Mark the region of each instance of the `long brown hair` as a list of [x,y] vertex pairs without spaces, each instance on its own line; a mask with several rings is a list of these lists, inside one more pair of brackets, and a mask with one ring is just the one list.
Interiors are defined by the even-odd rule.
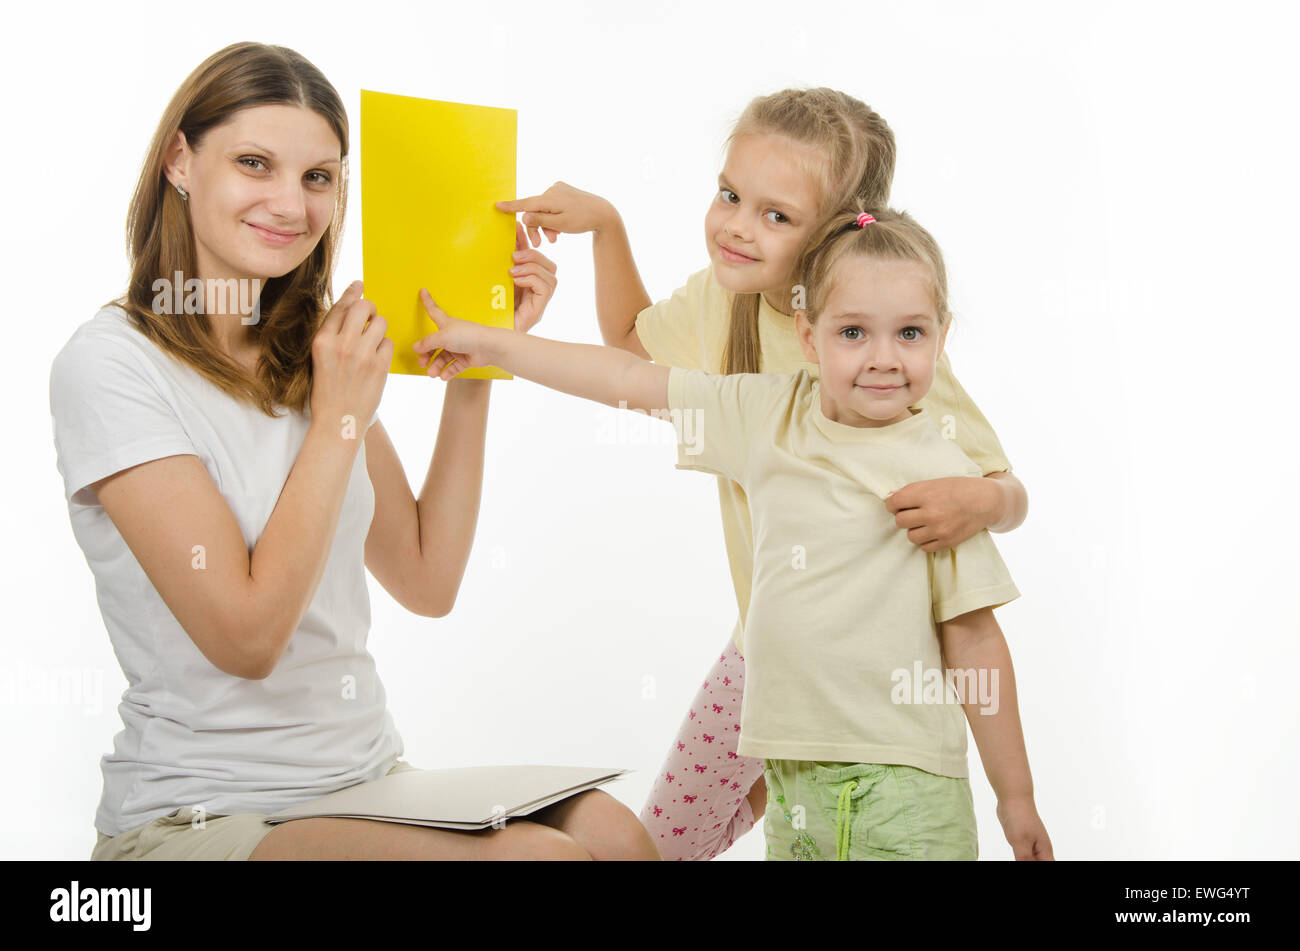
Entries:
[[[893,132],[881,116],[864,103],[844,93],[825,88],[789,89],[753,99],[742,113],[726,142],[728,146],[740,136],[761,133],[778,133],[825,151],[828,160],[821,184],[822,199],[817,214],[825,216],[836,209],[859,203],[868,206],[881,206],[887,203],[895,168],[896,150]],[[759,372],[762,363],[758,320],[760,293],[733,294],[727,341],[721,368],[723,373]]]
[[[346,208],[348,121],[338,92],[315,66],[290,48],[241,41],[214,53],[194,70],[175,92],[157,127],[129,209],[126,232],[131,271],[127,293],[111,302],[125,310],[137,328],[163,351],[195,370],[234,398],[251,402],[269,416],[277,418],[273,403],[301,412],[308,404],[311,390],[310,343],[330,304],[329,289]],[[327,121],[339,139],[343,164],[337,185],[335,209],[329,228],[306,259],[287,274],[264,281],[258,303],[259,319],[248,327],[261,352],[254,375],[218,349],[210,321],[201,313],[158,314],[153,306],[156,280],[172,281],[177,271],[186,279],[197,276],[195,240],[187,206],[164,174],[166,155],[180,130],[191,148],[198,148],[205,134],[244,108],[271,104],[298,105],[312,110]]]

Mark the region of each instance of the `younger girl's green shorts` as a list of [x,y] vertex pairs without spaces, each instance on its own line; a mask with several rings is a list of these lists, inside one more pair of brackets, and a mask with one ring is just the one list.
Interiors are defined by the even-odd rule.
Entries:
[[767,807],[764,819],[767,860],[977,860],[978,838],[969,779],[937,775],[911,766],[779,760],[765,760]]

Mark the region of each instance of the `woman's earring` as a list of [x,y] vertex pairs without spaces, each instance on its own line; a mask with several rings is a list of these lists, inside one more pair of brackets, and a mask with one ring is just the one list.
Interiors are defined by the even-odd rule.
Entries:
[[177,183],[176,188],[181,197],[184,201],[188,201],[188,194],[182,185],[178,184]]

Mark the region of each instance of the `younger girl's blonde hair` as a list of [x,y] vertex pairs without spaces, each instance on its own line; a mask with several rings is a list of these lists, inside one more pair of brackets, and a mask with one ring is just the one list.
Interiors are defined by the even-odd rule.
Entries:
[[[889,260],[913,261],[922,265],[926,272],[940,332],[947,328],[951,320],[945,264],[939,246],[931,234],[906,212],[884,208],[876,210],[855,207],[831,216],[811,240],[800,259],[798,270],[804,306],[810,323],[815,323],[823,308],[831,287],[830,277],[837,263],[847,255]],[[860,225],[864,213],[875,219]]]
[[[822,217],[834,209],[860,204],[867,208],[887,205],[895,167],[896,151],[893,133],[882,117],[863,102],[844,93],[824,87],[809,89],[789,89],[753,99],[742,113],[726,142],[727,146],[744,135],[778,133],[823,151],[827,158],[821,180],[821,202],[817,214]],[[733,294],[728,336],[721,369],[723,373],[760,372],[761,358],[758,315],[761,293]]]

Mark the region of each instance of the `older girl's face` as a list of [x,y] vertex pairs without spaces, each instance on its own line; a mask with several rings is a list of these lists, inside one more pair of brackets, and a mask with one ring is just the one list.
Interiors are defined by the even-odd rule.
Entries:
[[734,293],[769,293],[786,297],[798,254],[818,219],[820,184],[816,173],[827,161],[818,150],[778,133],[742,135],[733,141],[719,179],[719,187],[705,219],[707,247],[719,285]]
[[284,275],[305,260],[327,230],[332,219],[341,172],[341,143],[326,119],[305,107],[275,104],[246,108],[208,132],[194,150],[179,131],[166,162],[166,174],[173,187],[179,184],[189,193],[188,206],[195,238],[199,278],[255,278],[263,280]]

